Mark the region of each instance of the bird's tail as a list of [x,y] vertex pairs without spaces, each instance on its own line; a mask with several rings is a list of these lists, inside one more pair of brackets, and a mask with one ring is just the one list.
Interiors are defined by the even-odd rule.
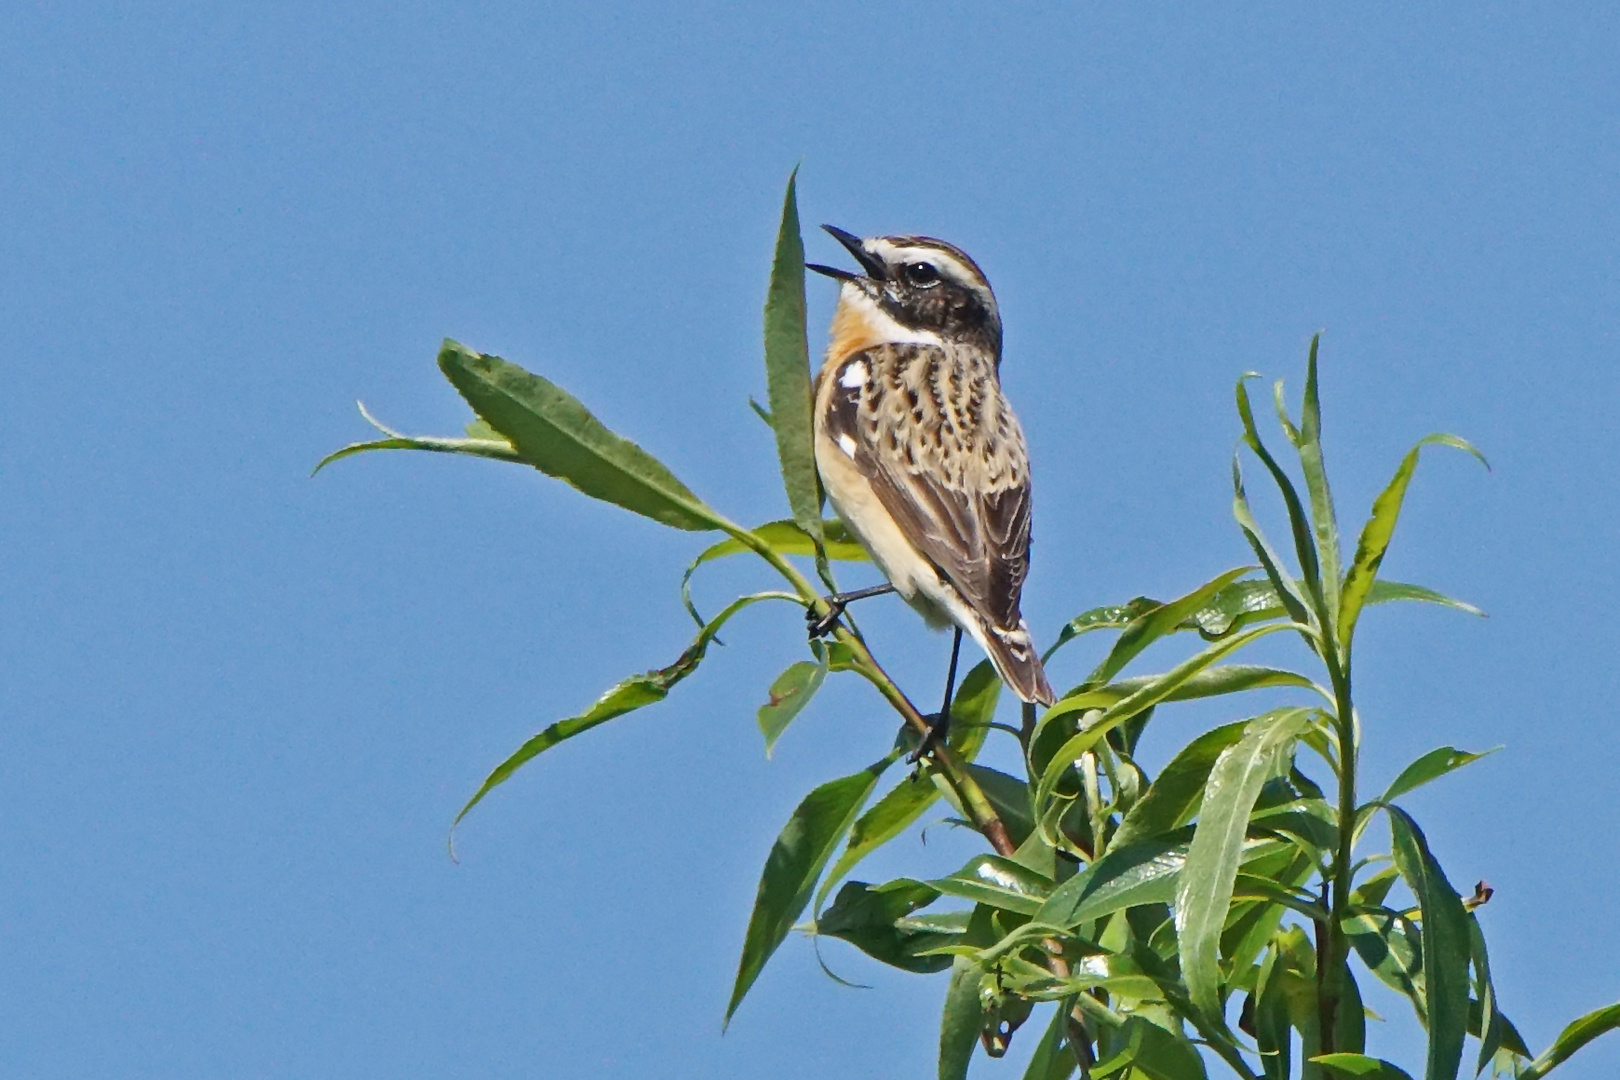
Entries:
[[1003,682],[1024,702],[1050,705],[1057,699],[1049,683],[1026,623],[1021,618],[1016,628],[1008,629],[997,627],[986,621],[981,622],[983,633],[975,635],[992,661]]

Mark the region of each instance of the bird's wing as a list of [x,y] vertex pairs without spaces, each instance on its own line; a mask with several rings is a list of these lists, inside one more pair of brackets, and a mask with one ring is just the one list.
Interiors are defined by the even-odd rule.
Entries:
[[967,604],[995,627],[1015,630],[1020,624],[1020,595],[1029,565],[1030,485],[1024,436],[997,383],[993,360],[967,348],[925,344],[889,344],[856,353],[824,376],[836,380],[821,420],[829,437],[868,480],[880,502],[913,545],[943,573]]

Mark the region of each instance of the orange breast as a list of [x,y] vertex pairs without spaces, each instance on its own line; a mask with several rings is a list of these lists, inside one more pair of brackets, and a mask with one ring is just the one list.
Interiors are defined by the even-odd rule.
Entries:
[[855,353],[886,342],[885,332],[869,318],[869,312],[862,307],[841,302],[836,310],[831,329],[829,346],[827,355],[829,360],[840,360]]

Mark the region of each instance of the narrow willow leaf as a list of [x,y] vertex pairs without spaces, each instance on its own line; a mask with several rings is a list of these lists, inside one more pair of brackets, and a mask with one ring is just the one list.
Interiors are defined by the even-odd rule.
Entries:
[[[1330,702],[1332,696],[1306,676],[1289,670],[1253,665],[1217,665],[1198,672],[1184,681],[1163,700],[1172,702],[1226,695],[1267,688],[1293,687],[1317,690]],[[1105,708],[1126,698],[1152,683],[1159,675],[1147,675],[1118,680],[1089,690],[1077,689],[1065,695],[1065,699],[1073,703],[1083,703],[1084,708]]]
[[[1115,727],[1167,699],[1200,672],[1212,667],[1222,657],[1265,635],[1288,628],[1287,624],[1273,624],[1253,628],[1220,640],[1168,672],[1156,677],[1128,696],[1107,707],[1096,720],[1072,737],[1042,766],[1040,779],[1033,802],[1037,818],[1042,815],[1060,778],[1076,759],[1091,749]],[[1042,728],[1058,719],[1084,712],[1097,706],[1065,697],[1053,705],[1041,719],[1033,741],[1038,740]]]
[[725,1016],[727,1024],[768,960],[807,905],[822,870],[886,768],[896,759],[895,753],[859,772],[821,785],[805,797],[779,835],[765,865],[747,930],[733,991]]
[[312,469],[312,477],[332,462],[367,451],[401,449],[460,454],[516,462],[524,461],[500,434],[479,421],[467,425],[467,438],[453,438],[405,435],[382,424],[371,415],[362,402],[357,404],[362,417],[387,437],[383,439],[351,444],[326,456]]
[[1325,1070],[1309,1060],[1321,1053],[1320,1012],[1317,990],[1317,970],[1314,944],[1303,929],[1297,926],[1284,926],[1274,938],[1278,956],[1272,975],[1292,1026],[1300,1035],[1301,1080],[1318,1080],[1325,1076]]
[[1289,1080],[1291,1072],[1291,1028],[1280,968],[1281,957],[1277,945],[1272,943],[1262,964],[1251,999],[1254,1003],[1253,1025],[1257,1046],[1260,1052],[1263,1074],[1266,1080]]
[[1268,470],[1284,501],[1306,592],[1319,613],[1322,599],[1320,565],[1308,519],[1294,485],[1260,438],[1253,416],[1244,376],[1237,383],[1237,404],[1244,431],[1244,442]]
[[1158,602],[1145,597],[1138,597],[1122,605],[1112,605],[1094,608],[1084,612],[1068,621],[1060,631],[1057,639],[1043,656],[1043,662],[1049,659],[1061,646],[1078,637],[1097,630],[1112,629],[1123,629],[1134,619],[1160,606]]
[[1244,566],[1228,571],[1183,597],[1160,606],[1134,619],[1128,624],[1108,655],[1086,680],[1087,685],[1098,685],[1106,683],[1121,671],[1129,662],[1161,637],[1174,632],[1191,615],[1202,608],[1222,589],[1252,571],[1253,567]]
[[1053,888],[1052,881],[1008,859],[990,855],[981,855],[973,858],[960,870],[944,878],[928,881],[928,885],[943,894],[971,900],[993,908],[1025,915],[1035,915]]
[[1023,1074],[1023,1080],[1066,1080],[1076,1072],[1077,1063],[1072,1053],[1067,1049],[1066,1040],[1071,1009],[1067,1001],[1060,1001]]
[[1467,916],[1459,895],[1447,880],[1417,823],[1400,808],[1390,805],[1385,808],[1391,824],[1395,864],[1419,903],[1421,915],[1423,968],[1429,1023],[1429,1038],[1426,1080],[1454,1080],[1459,1068],[1467,1026],[1469,1007],[1469,943]]
[[1177,838],[1165,837],[1128,846],[1114,846],[1101,858],[1054,889],[1034,915],[1035,921],[1068,928],[1129,908],[1154,903],[1171,903],[1176,895],[1177,881],[1186,860],[1188,836],[1184,833]]
[[[1288,617],[1289,613],[1269,580],[1236,581],[1218,593],[1205,607],[1194,613],[1182,625],[1181,629],[1196,630],[1207,639],[1214,639],[1253,623]],[[1483,617],[1484,613],[1479,608],[1422,586],[1379,579],[1374,582],[1364,604],[1371,605],[1400,601],[1426,602],[1448,607]]]
[[758,709],[757,721],[765,740],[766,756],[770,757],[778,739],[792,721],[803,709],[821,686],[828,672],[825,649],[820,649],[818,662],[798,661],[788,667],[772,684],[768,692],[768,701]]
[[1470,453],[1489,469],[1488,464],[1478,450],[1464,440],[1447,434],[1433,434],[1419,441],[1403,459],[1391,481],[1374,501],[1371,514],[1361,533],[1353,560],[1344,580],[1337,637],[1342,648],[1348,649],[1362,608],[1390,544],[1401,510],[1406,492],[1423,448],[1430,445],[1446,445]]
[[1327,1069],[1336,1080],[1413,1080],[1406,1072],[1388,1061],[1370,1057],[1360,1053],[1340,1052],[1316,1056],[1310,1060]]
[[610,431],[573,396],[546,380],[498,357],[477,353],[447,339],[439,354],[439,368],[484,421],[510,441],[516,452],[537,469],[565,481],[584,493],[677,528],[697,531],[724,528],[727,524],[657,460],[634,443]]
[[1506,1033],[1506,1020],[1497,1007],[1494,986],[1490,971],[1488,952],[1482,929],[1475,914],[1471,912],[1467,915],[1470,946],[1470,957],[1474,972],[1474,1002],[1479,1014],[1477,1020],[1469,1026],[1480,1040],[1481,1044],[1476,1066],[1476,1077],[1492,1061],[1503,1045]]
[[1427,1026],[1427,1006],[1423,986],[1421,937],[1415,925],[1403,915],[1389,909],[1375,906],[1346,918],[1343,925],[1351,945],[1374,975],[1387,985],[1403,994],[1411,1003],[1420,1021]]
[[1311,625],[1312,619],[1305,596],[1299,586],[1287,572],[1285,565],[1260,528],[1249,503],[1243,478],[1240,454],[1234,454],[1232,465],[1233,494],[1233,515],[1251,548],[1255,553],[1280,601],[1286,609],[1290,619],[1303,626]]
[[1115,1037],[1116,1044],[1122,1044],[1119,1050],[1094,1066],[1092,1075],[1098,1077],[1142,1078],[1146,1080],[1199,1080],[1207,1076],[1202,1058],[1189,1040],[1139,1016],[1130,1016]]
[[814,927],[816,933],[848,941],[875,959],[899,969],[919,973],[939,972],[951,966],[951,957],[940,954],[918,955],[922,951],[957,942],[961,935],[925,928],[906,919],[914,912],[934,902],[941,895],[926,883],[902,879],[879,887],[857,882],[849,882],[839,892],[833,904],[817,918]]
[[1127,813],[1111,842],[1112,847],[1122,847],[1155,837],[1178,827],[1191,818],[1201,800],[1208,775],[1215,762],[1226,749],[1241,738],[1248,721],[1239,721],[1207,731],[1185,747],[1162,769],[1140,801]]
[[[901,833],[921,816],[941,795],[937,786],[920,777],[903,780],[859,818],[851,829],[845,849],[823,883],[816,897],[816,907],[820,906],[828,893],[866,856]],[[987,659],[975,666],[960,683],[953,702],[947,743],[961,761],[971,763],[984,743],[1002,686],[991,663]]]
[[984,973],[975,962],[967,957],[954,958],[941,1016],[940,1049],[938,1069],[939,1080],[965,1080],[984,1020],[980,991]]
[[1328,978],[1337,994],[1337,1006],[1335,1012],[1334,1049],[1352,1053],[1364,1053],[1366,1048],[1366,1011],[1353,971],[1347,960],[1342,959]]
[[1295,707],[1266,714],[1252,721],[1241,740],[1222,752],[1208,776],[1197,825],[1176,894],[1176,921],[1182,974],[1193,1003],[1211,1020],[1220,1016],[1218,944],[1230,903],[1251,813],[1264,784],[1287,755],[1296,737],[1306,728],[1310,710]]
[[[786,555],[817,556],[815,541],[795,523],[790,521],[772,521],[749,530],[778,553]],[[708,562],[753,550],[736,538],[728,538],[705,549],[687,568],[682,578],[681,591],[683,603],[696,622],[703,623],[691,597],[691,582],[697,570]],[[823,551],[827,558],[845,561],[866,561],[868,557],[864,549],[851,537],[841,520],[830,519],[823,522]]]
[[1378,801],[1387,803],[1435,779],[1494,753],[1495,749],[1478,753],[1462,751],[1450,746],[1435,749],[1415,760],[1401,772]]
[[764,314],[764,345],[769,407],[788,501],[795,522],[815,541],[820,542],[822,493],[813,454],[811,384],[807,344],[804,257],[796,199],[796,167],[785,192]]
[[1594,1039],[1620,1027],[1620,1002],[1588,1013],[1566,1026],[1550,1047],[1532,1062],[1519,1076],[1519,1080],[1538,1080]]
[[492,789],[503,783],[521,767],[553,746],[610,720],[663,699],[672,687],[694,671],[720,628],[740,610],[762,600],[793,598],[785,593],[760,593],[739,598],[703,627],[692,643],[671,665],[628,678],[607,691],[590,709],[580,715],[556,722],[528,740],[488,775],[479,788],[457,814],[451,825],[452,837],[456,826]]
[[1309,351],[1300,427],[1295,441],[1310,505],[1310,517],[1319,564],[1325,610],[1324,624],[1329,627],[1337,626],[1341,579],[1341,545],[1335,510],[1323,459],[1317,358],[1320,333],[1313,335]]

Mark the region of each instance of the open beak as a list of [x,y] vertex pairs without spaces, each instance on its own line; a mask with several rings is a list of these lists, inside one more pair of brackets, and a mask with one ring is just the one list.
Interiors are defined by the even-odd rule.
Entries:
[[[840,242],[851,254],[866,272],[866,276],[873,280],[880,281],[885,280],[887,276],[882,262],[865,250],[859,237],[849,232],[830,225],[823,225],[823,229]],[[860,275],[836,268],[820,264],[807,263],[805,268],[840,281],[851,281],[860,280]]]

